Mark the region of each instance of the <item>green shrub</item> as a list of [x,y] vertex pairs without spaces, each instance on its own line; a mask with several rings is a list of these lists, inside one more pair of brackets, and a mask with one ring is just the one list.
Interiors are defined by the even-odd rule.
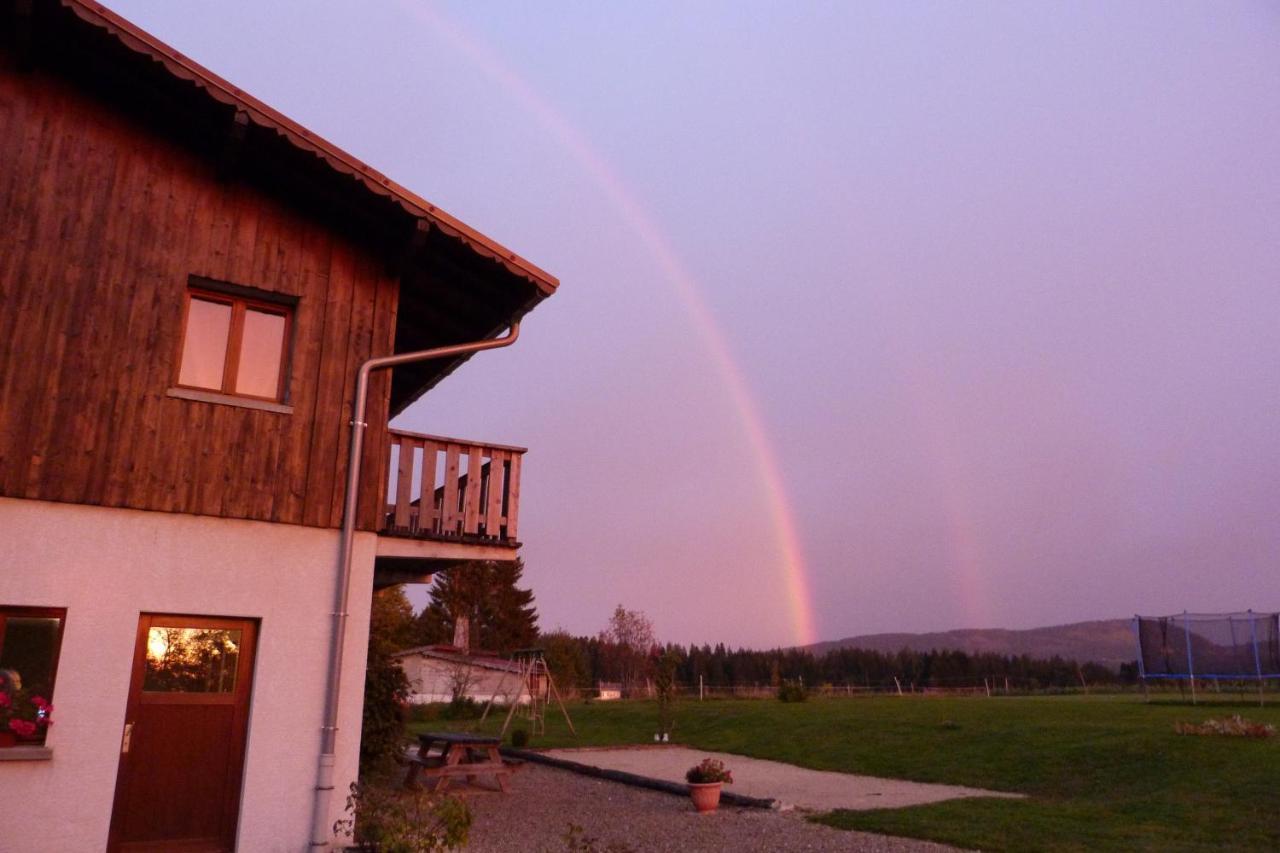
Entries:
[[808,694],[803,684],[797,681],[785,681],[778,687],[777,698],[783,702],[803,702],[807,700]]
[[360,747],[360,765],[362,774],[390,762],[402,750],[405,733],[404,724],[408,709],[409,682],[393,654],[397,650],[396,637],[397,600],[375,596],[371,619],[365,678]]
[[441,712],[441,718],[448,720],[461,720],[478,718],[483,711],[483,705],[468,697],[459,697],[451,701]]
[[445,705],[441,703],[429,703],[427,704],[414,704],[409,706],[409,721],[413,723],[424,723],[440,719]]
[[412,793],[391,790],[373,785],[360,785],[352,783],[345,810],[349,816],[335,822],[333,830],[337,837],[352,836],[357,850],[373,853],[432,853],[456,848],[465,845],[473,817],[464,801],[452,797],[436,797],[421,791]]

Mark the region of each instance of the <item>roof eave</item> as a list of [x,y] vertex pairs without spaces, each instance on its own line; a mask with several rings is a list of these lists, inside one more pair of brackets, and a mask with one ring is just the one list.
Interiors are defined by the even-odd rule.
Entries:
[[[463,242],[479,255],[499,262],[509,271],[532,282],[543,299],[556,291],[559,279],[407,189],[327,140],[310,131],[154,37],[100,4],[89,0],[59,0],[83,20],[108,32],[127,47],[162,63],[172,75],[191,82],[216,100],[243,112],[252,123],[276,132],[300,150],[312,152],[336,172],[356,179],[371,193],[394,201],[407,213],[438,228],[444,233]],[[536,299],[526,308],[525,312],[542,299]]]

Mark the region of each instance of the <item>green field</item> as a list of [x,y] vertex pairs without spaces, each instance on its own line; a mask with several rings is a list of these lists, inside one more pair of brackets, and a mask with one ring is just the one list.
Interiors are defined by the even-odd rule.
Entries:
[[[772,700],[683,701],[677,706],[675,739],[690,746],[782,761],[813,768],[1026,793],[1028,800],[963,800],[906,809],[859,812],[840,811],[814,818],[832,826],[927,839],[983,850],[1280,850],[1280,736],[1268,739],[1179,736],[1173,724],[1235,714],[1280,726],[1280,707],[1261,708],[1246,703],[1148,704],[1130,696],[1062,697],[813,699],[788,705]],[[548,714],[548,734],[531,742],[532,747],[650,743],[658,714],[652,702],[572,704],[569,708],[580,737],[572,738],[558,715]],[[413,725],[413,730],[471,727],[469,722],[434,720]],[[499,715],[484,727],[495,732],[502,722]]]

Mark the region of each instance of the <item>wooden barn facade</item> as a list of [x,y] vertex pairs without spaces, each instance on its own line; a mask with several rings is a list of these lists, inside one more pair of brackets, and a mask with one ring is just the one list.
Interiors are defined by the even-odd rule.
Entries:
[[[24,804],[0,821],[0,848],[296,851],[331,841],[317,837],[340,813],[356,771],[370,594],[376,586],[424,578],[459,561],[515,558],[523,448],[392,431],[387,423],[467,359],[469,350],[371,372],[365,412],[352,415],[356,373],[370,359],[501,338],[559,284],[551,276],[89,0],[0,0],[0,541],[0,671],[13,672],[24,694],[52,701],[55,724],[0,752],[0,798]],[[364,425],[347,582],[340,573],[352,421]]]

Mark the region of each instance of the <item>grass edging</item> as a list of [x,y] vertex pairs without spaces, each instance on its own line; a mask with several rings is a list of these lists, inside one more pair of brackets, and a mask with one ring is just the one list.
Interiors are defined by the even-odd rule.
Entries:
[[[571,771],[583,775],[685,797],[690,793],[687,785],[594,766],[549,756],[536,751],[503,746],[499,749],[502,755]],[[739,807],[770,809],[778,808],[778,802],[772,798],[757,798],[722,790],[720,802]]]

